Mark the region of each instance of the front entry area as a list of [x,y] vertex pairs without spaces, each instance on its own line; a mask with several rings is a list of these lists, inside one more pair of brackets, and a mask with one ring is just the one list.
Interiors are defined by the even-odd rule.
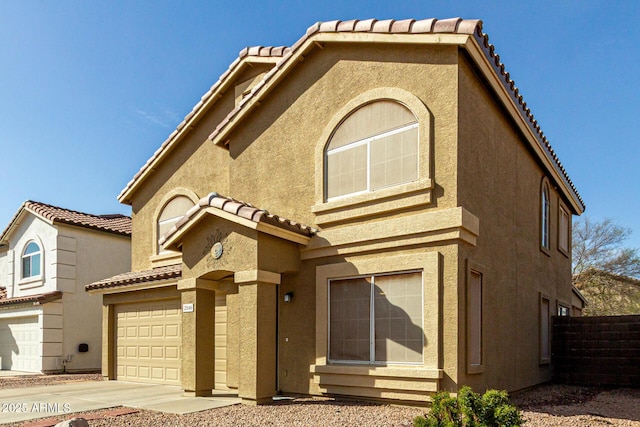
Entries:
[[137,382],[149,382],[162,384],[181,385],[181,350],[182,344],[180,299],[115,305],[116,350],[116,379]]

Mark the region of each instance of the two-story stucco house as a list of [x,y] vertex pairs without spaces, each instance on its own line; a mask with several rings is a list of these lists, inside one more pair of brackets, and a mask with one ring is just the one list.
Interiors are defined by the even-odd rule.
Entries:
[[84,285],[129,269],[131,252],[131,218],[123,215],[91,215],[28,200],[20,208],[0,237],[0,369],[35,372],[66,372],[100,370],[101,366],[101,333],[102,297],[86,294]]
[[213,389],[236,390],[245,403],[262,403],[277,393],[332,394],[404,401],[425,401],[433,392],[461,387],[521,389],[550,379],[550,317],[571,307],[571,218],[585,209],[580,196],[476,20],[337,21],[315,24],[291,47],[245,49],[121,193],[118,200],[133,207],[132,272],[87,285],[88,292],[103,295],[103,373],[107,378],[178,384],[189,394],[206,395]]

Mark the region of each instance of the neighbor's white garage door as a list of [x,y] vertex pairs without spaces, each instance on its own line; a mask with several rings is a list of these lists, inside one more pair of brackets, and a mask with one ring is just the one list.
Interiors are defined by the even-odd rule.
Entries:
[[180,385],[181,352],[180,299],[173,300],[117,305],[115,309],[116,335],[116,371],[117,379],[141,382],[148,382]]
[[39,337],[38,316],[27,317],[0,319],[0,359],[1,369],[32,372],[39,372],[41,368],[39,353]]

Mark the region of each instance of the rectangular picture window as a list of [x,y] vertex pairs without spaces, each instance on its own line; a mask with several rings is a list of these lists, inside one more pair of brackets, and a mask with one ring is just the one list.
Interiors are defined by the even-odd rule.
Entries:
[[423,322],[422,272],[403,273],[334,280],[329,282],[329,357],[331,361],[380,364],[392,363],[405,364],[418,364],[422,362],[424,339],[422,326]]

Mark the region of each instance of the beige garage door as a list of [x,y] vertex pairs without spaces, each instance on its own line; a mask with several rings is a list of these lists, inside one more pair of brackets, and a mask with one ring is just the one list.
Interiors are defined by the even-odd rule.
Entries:
[[141,382],[148,382],[180,385],[181,351],[181,322],[180,299],[171,300],[119,305],[115,307],[116,321],[116,369],[117,379]]
[[40,345],[38,319],[36,316],[18,318],[0,319],[0,369],[33,372],[37,372],[41,370],[39,350]]
[[217,293],[215,299],[215,355],[214,359],[215,369],[215,384],[214,386],[216,390],[224,390],[228,389],[227,384],[227,318],[226,295],[224,294]]

